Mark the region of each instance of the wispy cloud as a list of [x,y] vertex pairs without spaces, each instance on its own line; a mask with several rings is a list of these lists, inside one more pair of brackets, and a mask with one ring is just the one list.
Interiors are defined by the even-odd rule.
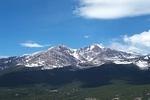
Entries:
[[123,50],[124,51],[135,52],[143,54],[150,54],[150,30],[148,31],[147,31],[137,34],[135,34],[131,36],[124,35],[118,43],[118,41],[114,41],[111,43],[111,47],[115,49]]
[[0,58],[8,58],[10,56],[0,56]]
[[90,35],[84,35],[85,40],[86,39],[90,38]]
[[114,19],[128,17],[132,17],[137,16],[146,15],[150,14],[150,0],[79,0],[79,7],[75,10],[75,14],[76,14],[85,18],[100,19]]
[[21,46],[29,48],[42,48],[46,46],[44,45],[42,45],[33,41],[27,41],[25,42],[20,44]]

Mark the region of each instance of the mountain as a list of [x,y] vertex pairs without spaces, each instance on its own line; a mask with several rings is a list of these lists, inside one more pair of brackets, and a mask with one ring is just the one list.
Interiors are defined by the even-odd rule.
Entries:
[[0,70],[2,70],[13,67],[14,66],[18,66],[30,68],[39,68],[39,66],[42,70],[47,69],[49,69],[60,68],[68,66],[74,66],[74,68],[81,68],[79,69],[95,67],[100,66],[104,64],[112,63],[117,64],[133,64],[137,66],[142,69],[148,69],[150,66],[150,56],[148,55],[144,56],[142,55],[129,53],[121,51],[116,50],[109,48],[104,47],[99,44],[94,44],[92,45],[78,49],[73,49],[63,45],[61,45],[49,48],[48,50],[37,52],[32,54],[19,57],[15,57],[1,58],[0,61]]

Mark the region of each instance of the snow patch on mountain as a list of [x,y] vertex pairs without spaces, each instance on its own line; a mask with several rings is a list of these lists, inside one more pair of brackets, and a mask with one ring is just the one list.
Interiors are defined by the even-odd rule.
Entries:
[[144,61],[140,61],[136,62],[136,65],[140,67],[142,69],[148,69],[149,67],[149,66],[148,62]]
[[132,62],[128,61],[120,61],[118,60],[113,62],[116,64],[132,64]]

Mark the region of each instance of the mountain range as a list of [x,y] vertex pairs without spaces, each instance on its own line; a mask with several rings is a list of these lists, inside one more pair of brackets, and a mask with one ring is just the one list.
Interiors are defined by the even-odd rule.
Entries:
[[69,66],[73,66],[73,68],[82,69],[90,68],[95,67],[99,67],[102,65],[107,64],[111,64],[111,63],[115,64],[119,64],[123,65],[127,64],[131,64],[135,65],[142,70],[149,69],[150,65],[150,55],[142,55],[134,53],[130,53],[116,50],[111,48],[107,48],[102,46],[99,44],[94,44],[92,45],[78,49],[73,49],[68,47],[64,45],[54,46],[56,47],[51,47],[48,49],[44,51],[35,52],[35,53],[27,55],[22,56],[18,56],[5,58],[0,58],[0,70],[10,69],[11,67],[28,68],[39,68],[42,70],[52,69],[57,68],[61,68]]

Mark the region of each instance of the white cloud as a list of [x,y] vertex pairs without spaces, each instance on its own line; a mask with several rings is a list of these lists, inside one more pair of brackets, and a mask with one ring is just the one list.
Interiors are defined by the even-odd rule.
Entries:
[[142,49],[141,49],[138,47],[131,45],[130,45],[126,43],[122,43],[115,41],[117,42],[113,42],[108,46],[110,47],[117,50],[128,52],[133,53],[146,54],[148,53],[144,50]]
[[115,49],[122,50],[122,51],[135,52],[143,54],[150,54],[150,30],[148,31],[146,31],[139,34],[135,34],[131,36],[129,36],[125,35],[119,42],[115,41],[111,43],[111,47]]
[[75,13],[80,16],[87,18],[98,19],[114,19],[128,17],[132,17],[137,16],[146,15],[150,14],[150,0],[79,0],[79,6],[80,7],[76,8]]
[[150,29],[149,31],[145,32],[147,31],[140,33],[142,34],[136,34],[132,36],[129,37],[127,36],[124,37],[124,41],[132,44],[133,45],[138,45],[148,47],[150,48]]
[[40,44],[39,44],[33,41],[29,41],[19,44],[24,47],[31,48],[41,48],[45,46]]
[[85,35],[84,38],[87,39],[91,37],[89,35]]

